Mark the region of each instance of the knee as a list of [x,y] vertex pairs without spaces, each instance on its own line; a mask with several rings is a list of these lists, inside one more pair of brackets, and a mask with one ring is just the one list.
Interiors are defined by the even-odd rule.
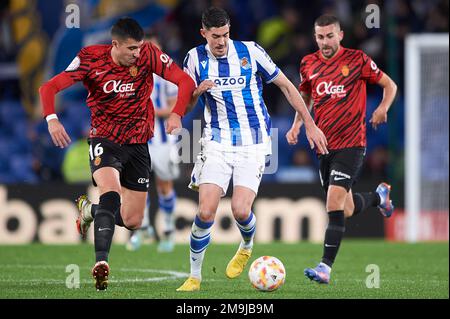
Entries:
[[346,203],[345,205],[344,212],[345,218],[349,218],[353,216],[355,207],[353,204],[354,203]]
[[199,209],[198,214],[197,214],[201,221],[206,222],[210,222],[214,220],[216,212],[217,206],[215,208],[215,205],[206,201],[201,201],[199,205]]
[[99,199],[99,208],[104,209],[114,214],[115,211],[120,207],[121,203],[121,197],[119,192],[118,192],[113,191],[103,192]]
[[125,227],[131,230],[135,230],[141,228],[143,219],[143,215],[133,215],[123,218],[125,217],[122,217]]
[[341,206],[334,203],[327,203],[327,204],[326,208],[327,212],[335,211],[339,211],[343,210],[343,206],[342,208]]
[[333,198],[328,198],[326,206],[327,212],[333,211],[344,210],[344,202]]
[[110,185],[106,186],[102,185],[99,185],[98,187],[100,194],[105,194],[110,192],[114,192],[119,194],[120,197],[121,195],[121,189],[120,185]]
[[346,208],[344,211],[344,214],[345,218],[349,218],[352,217],[353,213],[353,210],[350,210]]
[[171,186],[170,182],[161,182],[158,186],[158,193],[163,196],[167,196],[171,194],[173,190],[172,186]]
[[232,212],[235,219],[239,221],[243,221],[247,219],[248,219],[251,209],[249,208],[245,205],[239,204],[235,204],[237,205],[232,205]]
[[215,217],[215,213],[209,211],[203,210],[200,209],[197,215],[198,215],[199,219],[203,222],[207,222],[208,223],[214,221]]

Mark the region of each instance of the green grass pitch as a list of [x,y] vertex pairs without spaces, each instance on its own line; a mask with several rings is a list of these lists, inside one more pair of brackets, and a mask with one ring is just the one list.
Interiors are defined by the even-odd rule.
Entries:
[[[227,263],[235,252],[237,245],[221,245],[212,243],[207,251],[203,267],[203,279],[201,291],[192,293],[183,293],[175,291],[183,282],[189,272],[188,245],[177,245],[175,252],[163,254],[157,253],[155,244],[144,245],[137,252],[128,252],[123,245],[113,245],[110,256],[111,276],[108,290],[100,292],[95,290],[90,274],[94,259],[93,245],[88,244],[61,246],[36,244],[20,246],[0,246],[0,298],[135,298],[180,299],[192,298],[197,299],[207,298],[218,299],[247,299],[365,298],[449,298],[449,243],[431,243],[409,244],[362,240],[345,240],[342,245],[334,267],[330,285],[319,285],[306,279],[303,274],[303,268],[316,265],[322,253],[321,245],[308,243],[288,244],[279,243],[269,244],[256,244],[252,257],[245,271],[238,279],[228,280],[224,274]],[[275,292],[265,293],[257,291],[250,285],[247,274],[248,267],[253,260],[262,255],[272,255],[278,257],[285,265],[287,275],[285,285]],[[374,274],[368,265],[375,265],[379,268],[380,288],[367,288],[366,283],[367,277]],[[80,272],[80,287],[71,289],[66,286],[67,277],[76,274],[68,265],[78,265]]]

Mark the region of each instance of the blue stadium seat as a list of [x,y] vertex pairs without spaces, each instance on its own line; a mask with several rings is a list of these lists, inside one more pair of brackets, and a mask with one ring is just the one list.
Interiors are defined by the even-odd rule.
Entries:
[[10,161],[10,170],[12,174],[15,178],[15,182],[23,182],[30,183],[37,182],[37,178],[32,169],[32,163],[33,159],[30,154],[24,155],[14,154],[16,155],[11,156]]
[[8,171],[4,172],[0,170],[0,184],[10,184],[15,182],[15,180],[14,176],[11,175]]
[[15,123],[22,120],[26,120],[27,116],[25,111],[23,107],[20,102],[11,100],[8,100],[0,102],[0,123],[4,130],[10,132],[14,129]]

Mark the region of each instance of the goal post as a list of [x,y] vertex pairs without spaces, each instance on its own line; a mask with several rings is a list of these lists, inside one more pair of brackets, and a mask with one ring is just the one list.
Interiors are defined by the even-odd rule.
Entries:
[[[421,233],[425,216],[442,221],[446,221],[448,230],[449,162],[449,65],[449,34],[413,34],[406,37],[405,56],[405,119],[406,123],[405,146],[405,183],[406,241],[411,242],[416,242],[425,238]],[[428,223],[426,232],[434,232],[429,226],[437,223]]]

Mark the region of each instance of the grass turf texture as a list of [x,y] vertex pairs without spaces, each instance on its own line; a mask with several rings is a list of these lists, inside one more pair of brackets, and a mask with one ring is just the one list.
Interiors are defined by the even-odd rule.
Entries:
[[[429,243],[413,244],[391,243],[380,241],[360,241],[345,240],[342,245],[333,270],[330,285],[319,285],[303,276],[303,268],[316,265],[322,254],[322,245],[308,243],[290,244],[277,243],[271,244],[256,244],[251,259],[243,273],[239,278],[232,280],[227,279],[224,274],[227,263],[235,253],[237,245],[226,245],[212,244],[207,251],[203,267],[203,279],[201,291],[192,293],[180,292],[175,291],[184,281],[189,271],[188,245],[177,245],[174,253],[156,253],[156,245],[143,245],[137,252],[128,252],[123,245],[113,245],[110,257],[111,276],[108,291],[96,292],[90,273],[94,260],[94,248],[89,244],[62,246],[36,244],[20,246],[0,246],[0,298],[153,298],[176,299],[182,298],[247,299],[351,298],[449,298],[449,243]],[[287,276],[285,284],[278,291],[267,293],[259,292],[251,286],[247,274],[249,266],[253,260],[262,255],[274,255],[285,264]],[[73,271],[66,272],[66,266],[72,264],[78,265],[80,272],[80,289],[70,289],[66,287],[66,279]],[[372,264],[378,265],[380,272],[380,288],[366,288],[366,279],[371,273],[366,267]]]

